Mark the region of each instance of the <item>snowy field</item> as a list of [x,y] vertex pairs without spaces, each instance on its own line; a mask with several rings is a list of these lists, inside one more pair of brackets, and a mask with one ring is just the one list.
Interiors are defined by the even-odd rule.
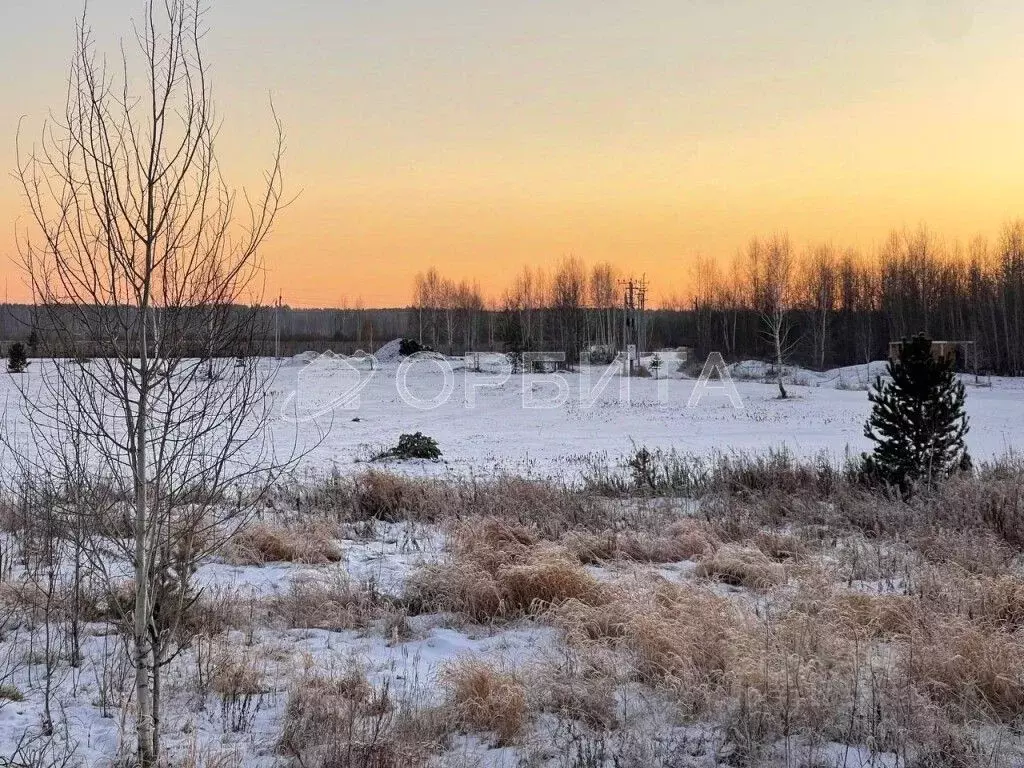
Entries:
[[[459,536],[481,536],[477,545],[511,559],[491,576],[555,574],[577,585],[576,610],[623,610],[622,633],[640,625],[669,645],[690,631],[757,649],[751,669],[730,674],[768,675],[760,644],[811,616],[795,597],[810,583],[815,600],[846,608],[850,599],[902,601],[920,572],[967,593],[983,571],[937,571],[929,559],[936,543],[870,542],[846,531],[834,540],[789,529],[748,531],[750,513],[739,508],[734,526],[690,519],[693,507],[670,500],[642,499],[588,506],[589,528],[507,542],[480,523],[467,533],[458,519],[378,521],[309,516],[287,490],[261,512],[253,542],[276,536],[298,538],[300,554],[275,557],[225,550],[195,572],[209,618],[167,670],[162,728],[169,764],[187,766],[445,766],[449,768],[610,768],[614,766],[712,766],[736,764],[731,729],[720,722],[679,722],[670,714],[684,697],[678,687],[628,677],[633,651],[570,640],[564,615],[536,611],[536,601],[486,619],[457,613],[463,608],[409,598],[438,567],[442,582],[488,567],[473,547],[458,553]],[[782,401],[760,362],[730,367],[738,404],[720,382],[684,378],[672,351],[663,351],[660,378],[628,378],[596,366],[569,373],[508,375],[499,356],[466,359],[347,359],[312,354],[259,364],[273,375],[272,437],[281,453],[301,446],[294,486],[336,470],[346,479],[382,465],[366,461],[406,432],[434,436],[444,454],[441,462],[391,462],[382,468],[414,480],[421,475],[458,482],[509,476],[572,479],[594,462],[612,465],[641,446],[699,455],[754,453],[784,447],[798,457],[828,456],[835,461],[870,448],[862,430],[870,409],[865,387],[883,363],[824,372],[786,371],[789,398]],[[47,570],[19,565],[17,531],[0,539],[0,606],[18,606],[0,617],[0,765],[123,766],[133,738],[131,669],[114,621],[103,617],[102,601],[84,625],[83,664],[67,665],[65,625],[41,623],[39,591]],[[395,753],[333,762],[314,750],[291,751],[282,724],[295,724],[302,696],[354,675],[373,691],[389,691],[388,722],[347,721],[349,748],[376,728],[403,734],[401,716],[418,723],[438,706],[450,714],[444,747],[426,763]],[[967,378],[968,446],[977,461],[1016,453],[1024,414],[1024,380]],[[872,752],[872,734],[821,740],[825,729],[766,743],[760,766],[907,766],[896,736]],[[501,735],[501,723],[460,709],[458,681],[475,666],[522,693],[529,721],[511,736]],[[858,635],[849,647],[814,650],[842,670],[848,653],[873,674],[879,696],[906,686],[885,636],[875,650]],[[8,434],[26,430],[17,405],[21,386],[32,390],[54,362],[36,360],[21,380],[0,376]],[[514,492],[491,500],[484,516],[561,514],[562,497],[518,499]],[[992,553],[992,578],[1020,580],[1019,553],[987,540],[959,542],[981,563]],[[564,697],[610,708],[609,720],[579,725]],[[987,765],[1024,765],[1020,740],[993,729],[1002,757]],[[818,685],[809,698],[843,693],[843,673],[817,677],[812,664],[801,673]],[[647,554],[585,554],[608,544],[610,530]],[[48,679],[55,735],[40,733]],[[767,652],[789,674],[790,655],[773,646]],[[504,693],[487,706],[510,705]],[[668,627],[656,628],[642,606]],[[692,631],[689,619],[711,622]],[[109,570],[131,573],[124,561]],[[45,661],[51,643],[56,661]]]
[[[279,454],[300,453],[299,471],[350,471],[383,448],[394,446],[400,434],[420,432],[436,439],[444,455],[441,464],[402,465],[399,471],[481,476],[504,472],[542,477],[570,477],[594,459],[615,462],[638,446],[698,455],[760,451],[784,447],[799,458],[825,455],[837,462],[871,448],[862,431],[870,410],[865,387],[885,366],[880,362],[822,372],[788,369],[784,378],[790,397],[779,401],[776,384],[766,378],[766,365],[754,361],[730,366],[740,408],[718,381],[699,382],[681,375],[673,351],[665,350],[659,379],[621,376],[618,368],[582,366],[575,372],[509,374],[499,356],[483,355],[477,372],[463,358],[407,360],[383,359],[371,365],[367,359],[304,354],[288,360],[259,362],[273,378],[272,436]],[[982,377],[980,386],[967,374],[968,448],[978,461],[1018,452],[1024,420],[1024,379]],[[26,381],[0,375],[0,401],[5,403],[8,434],[26,430],[18,401]],[[38,360],[24,376],[31,390],[54,363]]]
[[[278,371],[274,390],[282,406],[275,430],[282,436],[281,447],[290,444],[297,415],[300,433],[318,441],[303,462],[310,468],[348,467],[384,446],[393,445],[400,434],[419,431],[436,439],[443,452],[443,467],[405,469],[478,475],[502,471],[539,475],[572,475],[590,458],[603,456],[614,461],[639,446],[699,454],[763,451],[783,446],[799,457],[813,457],[823,453],[837,461],[871,448],[862,432],[871,408],[865,388],[886,367],[880,362],[819,373],[796,369],[787,372],[789,399],[779,401],[776,384],[765,380],[765,365],[754,362],[731,366],[733,381],[743,407],[737,409],[720,382],[709,381],[706,388],[680,374],[673,352],[664,351],[660,378],[623,378],[616,369],[583,366],[573,373],[511,375],[502,370],[498,358],[484,356],[479,373],[468,369],[465,360],[384,361],[371,372],[365,362],[326,359],[286,361]],[[964,376],[971,429],[966,441],[973,456],[982,460],[1017,451],[1024,422],[1024,379],[983,378],[977,387],[973,376]]]

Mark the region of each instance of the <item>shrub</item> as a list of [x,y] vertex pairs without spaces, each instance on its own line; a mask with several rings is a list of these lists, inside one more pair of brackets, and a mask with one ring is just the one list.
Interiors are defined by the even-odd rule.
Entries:
[[430,351],[430,348],[422,344],[416,339],[403,338],[400,342],[399,351],[400,356],[407,357],[423,351]]
[[524,365],[524,356],[522,351],[508,351],[505,356],[508,363],[511,369],[511,374],[518,374],[522,373]]
[[868,383],[860,379],[847,379],[841,375],[835,383],[835,389],[842,391],[868,391],[869,387]]
[[661,449],[650,450],[641,445],[624,457],[621,466],[611,467],[597,460],[591,461],[584,477],[584,485],[589,491],[609,495],[629,494],[639,491],[661,494],[698,495],[703,492],[710,478],[712,463],[704,456],[677,453],[674,449],[666,451]]
[[376,461],[390,459],[406,460],[411,459],[423,459],[437,461],[442,454],[435,439],[417,432],[412,434],[401,434],[397,446],[382,452],[372,458]]
[[8,369],[10,373],[23,373],[29,364],[26,351],[24,344],[19,342],[12,345],[9,350],[8,361]]
[[638,489],[649,488],[653,490],[657,487],[655,476],[655,469],[653,456],[647,448],[641,447],[627,460],[627,464],[633,476],[634,486]]
[[[697,359],[681,361],[677,367],[677,372],[684,375],[687,378],[694,379],[698,379],[703,375],[705,364]],[[721,378],[719,367],[711,367],[708,373],[708,379],[716,381]]]
[[0,684],[0,702],[8,701],[15,702],[21,702],[25,700],[24,694],[15,686],[8,684]]
[[652,358],[649,364],[649,369],[657,380],[658,374],[663,362],[659,354],[655,353]]

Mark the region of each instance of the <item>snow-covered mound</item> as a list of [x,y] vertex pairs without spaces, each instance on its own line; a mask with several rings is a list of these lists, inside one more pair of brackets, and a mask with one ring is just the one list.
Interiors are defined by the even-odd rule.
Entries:
[[320,364],[331,361],[337,361],[342,359],[346,356],[337,354],[330,350],[327,350],[321,353],[314,350],[307,350],[295,355],[286,362],[290,365],[306,366],[314,362]]
[[402,339],[398,337],[388,342],[379,348],[375,354],[377,360],[382,363],[391,362],[399,360],[401,356],[400,351]]
[[[746,380],[762,380],[770,375],[774,376],[774,367],[770,364],[764,361],[756,360],[744,360],[727,366],[731,377]],[[791,373],[791,369],[787,369],[783,375]]]
[[[823,371],[816,371],[796,366],[783,366],[783,383],[814,387],[828,387],[844,390],[866,390],[874,381],[877,376],[886,376],[887,362],[882,359],[865,364],[852,365]],[[771,363],[757,360],[747,360],[728,365],[731,376],[738,380],[761,381],[774,380],[776,368]]]

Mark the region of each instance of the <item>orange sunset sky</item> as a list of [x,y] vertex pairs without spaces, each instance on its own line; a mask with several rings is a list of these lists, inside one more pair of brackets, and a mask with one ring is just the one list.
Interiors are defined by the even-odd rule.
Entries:
[[[996,237],[1002,222],[1024,215],[1024,3],[957,0],[770,2],[512,0],[211,0],[206,41],[223,128],[219,148],[227,177],[239,184],[254,182],[271,151],[270,94],[287,131],[286,185],[300,197],[283,213],[265,252],[268,291],[297,306],[406,304],[415,272],[433,264],[450,277],[477,279],[487,293],[497,294],[522,264],[552,265],[565,255],[613,262],[624,272],[647,273],[657,296],[685,292],[695,255],[729,258],[753,236],[786,231],[799,248],[825,240],[870,252],[890,229],[926,225],[943,238]],[[51,108],[60,108],[79,0],[0,0],[0,158],[10,171],[19,117],[32,136]],[[13,264],[16,228],[27,224],[17,188],[6,172],[0,179],[0,257],[11,300],[25,296]],[[88,11],[100,45],[112,53],[142,5],[134,0],[91,0]]]

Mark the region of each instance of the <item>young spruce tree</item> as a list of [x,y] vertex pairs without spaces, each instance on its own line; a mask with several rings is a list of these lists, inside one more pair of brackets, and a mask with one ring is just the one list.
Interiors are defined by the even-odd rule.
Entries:
[[25,371],[29,364],[26,350],[24,344],[19,342],[14,344],[9,348],[8,361],[8,370],[12,373],[21,373]]
[[875,443],[874,453],[864,456],[863,473],[869,478],[886,482],[907,491],[915,481],[941,478],[957,468],[971,465],[963,443],[969,424],[964,410],[965,397],[964,386],[955,375],[953,361],[948,358],[936,358],[932,353],[932,342],[921,333],[907,341],[902,341],[898,360],[890,360],[887,371],[892,381],[885,381],[879,376],[868,396],[873,405],[872,413],[865,427],[865,435]]

